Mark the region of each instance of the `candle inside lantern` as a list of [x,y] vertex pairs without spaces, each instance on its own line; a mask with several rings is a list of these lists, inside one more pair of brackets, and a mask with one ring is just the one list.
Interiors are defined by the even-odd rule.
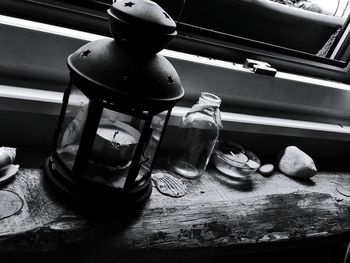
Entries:
[[94,163],[98,165],[103,166],[110,169],[123,169],[127,168],[130,164],[140,136],[140,133],[135,129],[129,125],[119,121],[115,121],[112,125],[102,125],[98,128],[95,140],[91,154],[91,158]]
[[99,136],[106,140],[111,142],[115,147],[119,147],[121,145],[135,144],[137,142],[135,137],[133,136],[129,133],[125,131],[121,130],[117,128],[113,129],[109,128],[98,128],[97,132],[97,136]]

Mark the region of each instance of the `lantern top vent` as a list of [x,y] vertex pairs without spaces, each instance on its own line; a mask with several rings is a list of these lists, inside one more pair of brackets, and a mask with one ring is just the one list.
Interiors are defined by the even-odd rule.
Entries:
[[123,44],[128,48],[136,48],[142,52],[155,53],[163,49],[172,38],[177,34],[176,29],[176,25],[172,18],[156,3],[149,0],[116,0],[108,11],[108,13],[110,20],[110,31],[115,40]]
[[179,77],[175,69],[169,61],[160,54],[156,54],[148,56],[133,52],[133,50],[123,48],[110,38],[106,38],[88,43],[69,56],[67,62],[73,83],[86,93],[90,99],[112,100],[117,99],[119,104],[126,104],[130,106],[140,107],[141,105],[147,109],[159,107],[166,108],[178,102],[184,95],[184,91]]
[[169,61],[157,52],[162,49],[176,33],[174,22],[157,3],[147,0],[117,0],[108,11],[111,29],[114,39],[108,38],[97,40],[84,45],[68,57],[67,62],[73,83],[79,87],[90,99],[105,101],[111,101],[115,104],[155,111],[162,110],[175,105],[185,94],[179,77],[175,69]]

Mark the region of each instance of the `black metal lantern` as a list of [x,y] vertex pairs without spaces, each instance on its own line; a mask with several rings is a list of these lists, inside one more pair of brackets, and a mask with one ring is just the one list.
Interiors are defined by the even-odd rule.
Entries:
[[45,164],[45,173],[57,187],[76,196],[89,199],[93,198],[118,197],[125,201],[138,202],[146,199],[151,193],[151,175],[158,149],[172,109],[184,94],[177,72],[168,60],[156,53],[163,48],[176,33],[176,25],[169,15],[154,2],[146,0],[133,0],[131,1],[116,1],[108,11],[110,19],[110,28],[114,39],[108,38],[91,42],[85,45],[68,57],[67,62],[71,78],[70,82],[64,94],[62,107],[55,135],[55,151]]

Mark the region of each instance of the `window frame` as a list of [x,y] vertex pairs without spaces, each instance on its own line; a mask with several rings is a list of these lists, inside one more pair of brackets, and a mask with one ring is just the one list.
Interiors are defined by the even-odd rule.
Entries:
[[[256,41],[209,30],[193,26],[180,22],[178,25],[178,36],[171,41],[168,48],[177,51],[199,55],[239,63],[243,63],[246,58],[260,60],[266,62],[281,71],[312,76],[321,78],[350,83],[350,65],[349,61],[338,61],[327,58],[319,57],[303,52],[264,43]],[[103,10],[106,6],[100,4],[100,1],[94,1],[88,0],[82,1],[83,5],[78,6],[74,4],[67,3],[63,0],[28,0],[24,1],[2,0],[0,3],[0,7],[6,15],[29,19],[52,24],[90,32],[106,36],[110,36],[108,25],[108,18]],[[179,5],[182,0],[177,0],[178,7],[174,2],[170,6],[172,13],[180,12],[181,6]],[[260,0],[254,0],[259,5],[278,5],[278,9],[283,9],[287,6],[272,2],[267,4]],[[300,11],[309,12],[304,10],[293,10],[293,12]],[[158,2],[162,0],[155,0]]]
[[[348,97],[350,100],[350,87],[346,84],[287,73],[279,71],[274,77],[254,73],[240,65],[225,61],[169,50],[160,51],[176,68],[186,90],[186,96],[178,106],[183,107],[189,107],[196,101],[201,91],[206,90],[217,94],[223,98],[222,111],[230,113],[245,114],[249,116],[260,116],[266,118],[288,119],[297,121],[316,122],[334,125],[338,131],[344,132],[337,123],[341,123],[343,127],[350,125]],[[39,28],[45,24],[37,23],[31,24],[24,20],[18,19],[16,24],[0,24],[0,35],[5,35],[3,30],[6,29],[6,38],[3,39],[2,44],[8,51],[2,49],[2,53],[12,54],[7,61],[3,58],[6,67],[8,61],[15,58],[16,69],[18,74],[8,76],[14,81],[6,84],[2,81],[0,92],[3,102],[2,110],[21,111],[26,111],[27,107],[23,107],[13,102],[24,100],[47,105],[41,109],[35,106],[35,113],[41,113],[52,115],[59,115],[53,113],[61,95],[69,80],[69,72],[66,66],[66,57],[71,53],[89,41],[96,40],[105,36],[66,29],[63,34],[60,27],[50,26],[49,31]],[[22,51],[18,52],[19,47],[14,45],[12,41],[18,38],[22,39],[21,43],[26,42],[27,45],[21,45]],[[49,76],[42,73],[50,66],[50,71],[57,73]],[[54,61],[60,61],[60,63],[48,64],[46,60],[47,56]],[[19,83],[16,79],[21,78],[26,70],[28,70],[23,81]],[[50,46],[46,49],[42,48],[43,44]],[[55,106],[50,110],[50,102]],[[30,96],[31,91],[38,95]],[[5,20],[0,15],[0,22]],[[24,53],[29,55],[24,58]],[[14,93],[12,96],[11,85]],[[33,51],[32,47],[38,47]],[[63,47],[62,43],[67,43]]]

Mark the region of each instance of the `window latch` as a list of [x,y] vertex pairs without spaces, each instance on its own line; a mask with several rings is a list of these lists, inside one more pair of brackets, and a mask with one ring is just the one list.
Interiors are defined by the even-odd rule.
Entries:
[[251,59],[246,59],[243,65],[243,67],[251,70],[252,72],[265,75],[274,76],[276,75],[277,71],[276,69],[271,67],[271,65],[265,62],[260,61]]

